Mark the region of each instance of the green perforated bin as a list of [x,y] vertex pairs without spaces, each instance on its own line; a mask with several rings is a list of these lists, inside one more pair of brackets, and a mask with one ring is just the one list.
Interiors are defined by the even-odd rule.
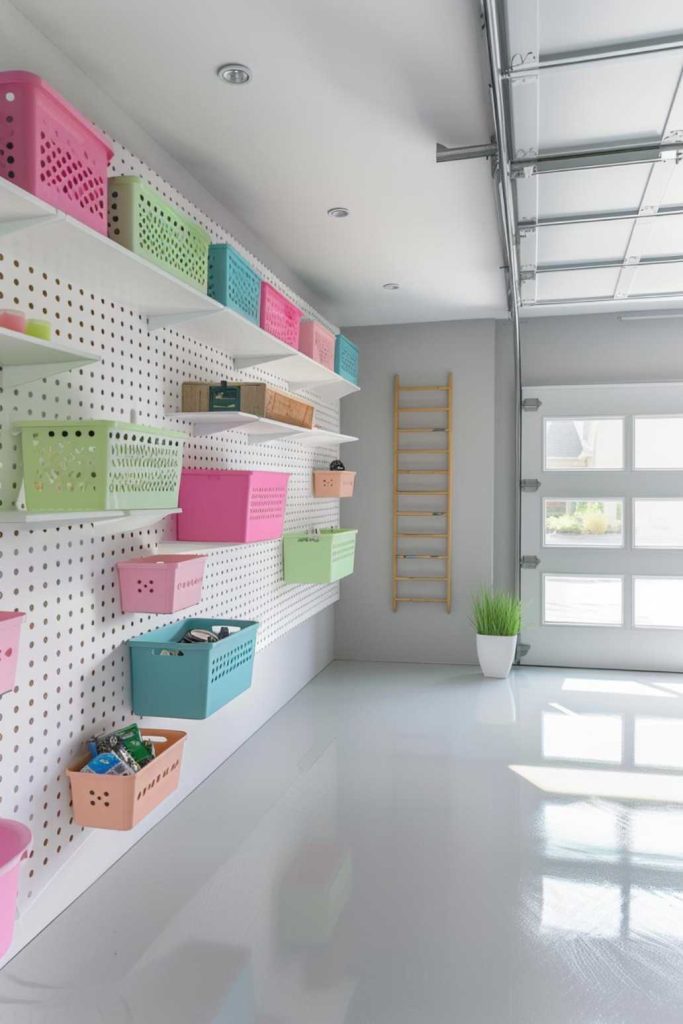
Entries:
[[330,583],[353,573],[354,567],[357,529],[322,529],[318,534],[304,533],[286,533],[283,540],[284,566],[284,579],[286,583]]
[[177,504],[185,434],[160,428],[103,420],[88,421],[31,421],[14,424],[21,432],[26,507],[29,512],[93,511],[176,508]]
[[203,292],[207,290],[208,258],[210,234],[166,201],[152,188],[137,176],[110,177],[108,184],[109,195],[108,236],[138,255],[152,262]]

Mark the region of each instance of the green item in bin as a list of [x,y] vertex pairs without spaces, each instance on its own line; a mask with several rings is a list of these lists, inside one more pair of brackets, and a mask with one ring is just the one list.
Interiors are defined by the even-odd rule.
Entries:
[[26,321],[25,332],[26,334],[42,340],[49,341],[52,335],[51,324],[49,321],[31,318]]

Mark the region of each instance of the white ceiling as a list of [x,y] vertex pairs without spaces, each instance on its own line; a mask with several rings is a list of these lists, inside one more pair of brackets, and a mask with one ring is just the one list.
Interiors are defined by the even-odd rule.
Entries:
[[[506,304],[502,260],[489,162],[484,160],[435,165],[435,144],[463,145],[487,142],[492,132],[477,5],[473,0],[280,0],[165,0],[158,2],[91,0],[12,0],[15,6],[220,200],[251,226],[324,301],[330,316],[344,326],[505,315]],[[216,66],[231,60],[249,64],[254,81],[242,89],[225,86],[214,76]],[[336,204],[351,208],[347,220],[331,220],[325,211]],[[401,283],[399,292],[382,290],[388,280]]]

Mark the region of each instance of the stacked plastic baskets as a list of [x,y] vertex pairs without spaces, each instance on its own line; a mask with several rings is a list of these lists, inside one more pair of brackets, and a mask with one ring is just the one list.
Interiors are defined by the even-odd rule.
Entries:
[[29,512],[92,511],[176,508],[185,434],[160,428],[113,421],[94,420],[90,421],[30,421],[17,424],[21,433],[26,507]]
[[107,169],[114,152],[105,137],[81,114],[48,84],[36,75],[25,71],[5,71],[0,74],[0,176],[103,234],[107,232]]
[[[204,720],[251,686],[253,662],[258,623],[251,621],[208,619],[187,619],[151,631],[130,641],[133,710],[136,715]],[[182,643],[181,639],[189,629],[214,630],[222,625],[234,630],[228,637],[212,642]]]

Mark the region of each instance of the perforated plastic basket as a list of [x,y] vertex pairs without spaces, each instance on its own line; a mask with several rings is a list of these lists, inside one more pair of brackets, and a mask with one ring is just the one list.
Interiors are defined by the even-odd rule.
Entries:
[[23,612],[0,612],[0,694],[13,690],[15,683],[19,649],[20,632],[25,615]]
[[[208,619],[188,619],[152,631],[129,641],[131,664],[133,710],[136,714],[160,717],[195,719],[207,718],[248,688],[251,684],[253,661],[258,623],[251,621]],[[179,641],[189,629],[197,628],[210,630],[216,626],[240,627],[239,631],[223,640],[210,643],[183,644]]]
[[130,250],[200,290],[206,293],[208,269],[209,233],[168,203],[152,188],[136,175],[109,178],[109,236]]
[[299,347],[301,352],[330,369],[334,369],[335,336],[315,320],[305,320],[300,324]]
[[356,475],[356,471],[314,471],[313,475],[314,481],[314,496],[320,498],[349,498],[353,496]]
[[284,579],[286,583],[330,583],[353,573],[354,567],[357,529],[323,529],[316,537],[309,533],[289,533],[285,535],[283,544],[284,558]]
[[283,530],[287,488],[289,473],[236,470],[184,469],[182,473],[179,500],[182,511],[177,518],[177,536],[179,540],[232,543],[251,542],[281,538]]
[[101,233],[107,230],[107,169],[114,152],[104,136],[81,114],[46,82],[36,75],[25,71],[6,71],[0,73],[0,175]]
[[80,772],[81,768],[90,760],[90,754],[84,755],[71,765],[67,771],[71,789],[74,819],[77,824],[87,827],[121,830],[130,830],[167,798],[178,787],[186,732],[161,729],[141,729],[141,734],[154,742],[156,757],[136,774],[116,776]]
[[0,958],[4,955],[11,945],[14,930],[18,887],[21,862],[27,856],[32,840],[32,834],[29,828],[21,823],[10,819],[0,818]]
[[210,296],[226,306],[235,310],[247,319],[255,323],[259,321],[261,279],[248,262],[229,244],[212,244],[209,249],[208,276],[208,292]]
[[152,555],[146,557],[119,562],[117,566],[122,612],[143,612],[172,613],[199,603],[201,599],[206,556],[201,555]]
[[299,333],[302,314],[300,310],[267,282],[261,281],[260,313],[260,326],[269,333],[296,349],[299,349]]
[[336,339],[334,369],[336,373],[353,383],[357,385],[358,381],[359,360],[358,349],[348,338],[342,334],[338,334]]
[[162,509],[177,507],[184,434],[159,428],[104,420],[87,421],[31,421],[15,424],[21,430],[26,507],[30,512]]

